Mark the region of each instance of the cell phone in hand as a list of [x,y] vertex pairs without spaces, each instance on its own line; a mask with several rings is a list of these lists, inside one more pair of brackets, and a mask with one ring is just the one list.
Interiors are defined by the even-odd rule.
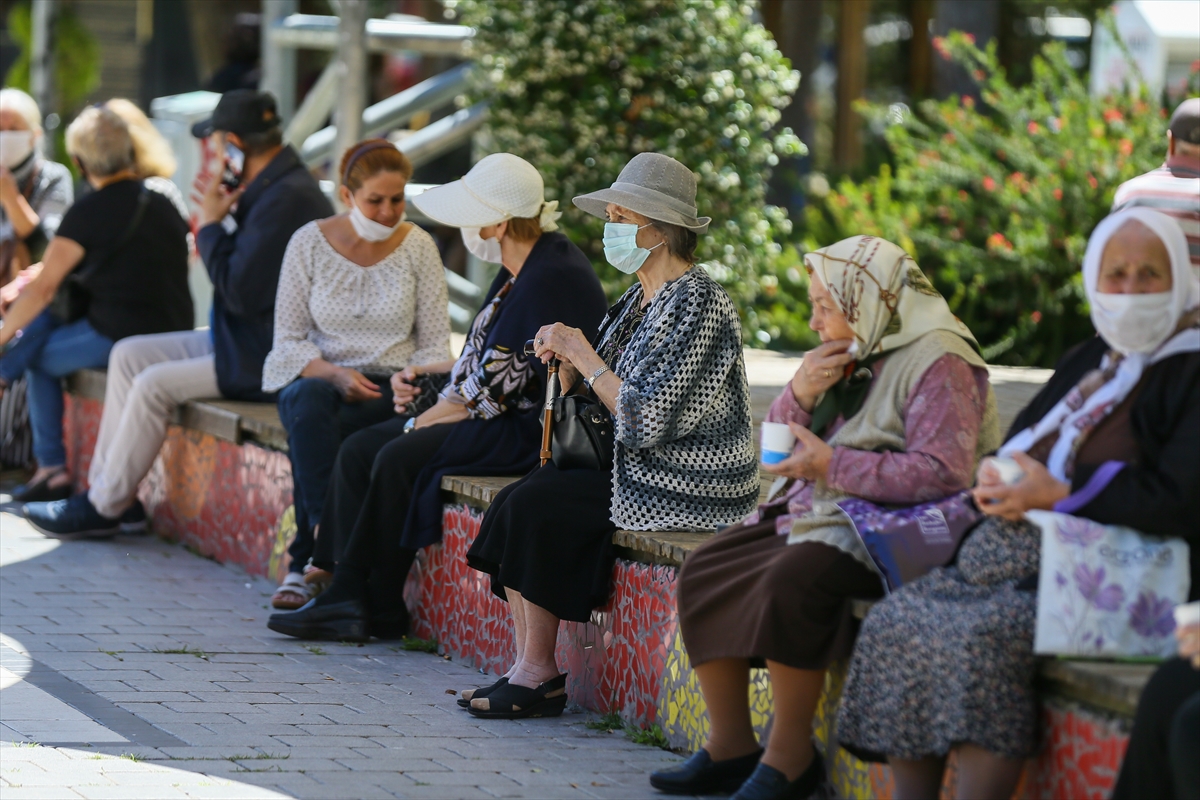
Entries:
[[244,153],[238,148],[227,142],[225,148],[226,159],[221,180],[222,185],[230,191],[235,190],[241,183],[244,166]]

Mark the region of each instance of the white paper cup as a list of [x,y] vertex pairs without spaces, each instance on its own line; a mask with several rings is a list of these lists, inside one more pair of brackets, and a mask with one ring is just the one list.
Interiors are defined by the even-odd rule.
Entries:
[[1025,472],[1021,467],[1014,459],[1002,457],[990,457],[984,460],[998,473],[1001,483],[1011,486],[1020,482],[1025,476]]
[[780,423],[764,422],[762,426],[761,440],[762,450],[762,462],[766,464],[775,464],[791,456],[796,440],[788,425]]

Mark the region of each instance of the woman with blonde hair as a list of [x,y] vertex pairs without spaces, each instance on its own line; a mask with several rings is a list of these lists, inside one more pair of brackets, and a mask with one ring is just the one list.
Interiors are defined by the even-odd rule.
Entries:
[[168,141],[154,126],[147,116],[132,101],[122,98],[112,98],[103,105],[126,123],[132,143],[134,168],[139,178],[143,180],[147,188],[165,195],[175,206],[185,220],[190,220],[190,214],[182,193],[172,180],[177,168],[177,160]]

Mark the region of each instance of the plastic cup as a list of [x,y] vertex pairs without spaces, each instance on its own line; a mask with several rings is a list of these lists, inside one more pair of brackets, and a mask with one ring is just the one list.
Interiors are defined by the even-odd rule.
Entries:
[[762,450],[762,463],[767,464],[776,464],[791,456],[796,440],[788,425],[780,423],[764,422],[762,426],[761,440]]
[[1005,457],[989,457],[985,461],[998,473],[1001,483],[1011,486],[1020,482],[1025,476],[1025,472],[1017,462],[1013,459]]
[[1200,625],[1200,601],[1196,601],[1174,607],[1173,612],[1177,628],[1182,628]]

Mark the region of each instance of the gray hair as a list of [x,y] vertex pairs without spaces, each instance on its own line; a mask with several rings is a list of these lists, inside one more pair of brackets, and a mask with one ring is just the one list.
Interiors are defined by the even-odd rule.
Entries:
[[78,160],[83,167],[91,176],[103,178],[134,167],[135,163],[133,141],[127,124],[117,113],[106,107],[91,107],[86,109],[71,123],[66,132],[66,145],[69,154]]
[[21,89],[11,88],[0,89],[0,108],[13,111],[25,121],[29,129],[35,132],[42,132],[42,116],[36,101],[28,94]]
[[669,253],[681,259],[689,264],[695,264],[695,253],[698,243],[697,232],[682,226],[651,219],[650,224],[652,228],[663,235]]

